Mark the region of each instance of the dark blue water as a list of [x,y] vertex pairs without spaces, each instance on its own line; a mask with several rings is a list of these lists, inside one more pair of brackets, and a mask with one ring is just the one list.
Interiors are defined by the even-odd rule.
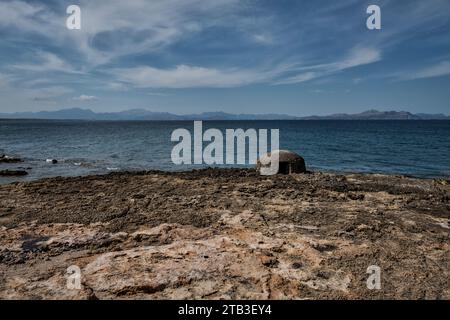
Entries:
[[[0,164],[0,169],[28,168],[29,175],[24,178],[0,178],[0,183],[35,179],[52,176],[71,176],[91,174],[101,174],[116,170],[143,170],[151,169],[174,170],[184,170],[193,168],[186,166],[174,166],[171,160],[171,150],[175,144],[170,141],[172,131],[178,128],[185,128],[193,132],[193,122],[113,122],[0,120],[0,153],[19,156],[26,161],[20,164]],[[309,169],[345,172],[370,172],[404,174],[421,177],[437,177],[450,175],[450,121],[209,121],[203,123],[204,128],[216,128],[221,130],[241,128],[270,129],[280,129],[280,148],[295,151],[304,157]],[[45,163],[48,158],[58,159],[59,163],[55,165]]]

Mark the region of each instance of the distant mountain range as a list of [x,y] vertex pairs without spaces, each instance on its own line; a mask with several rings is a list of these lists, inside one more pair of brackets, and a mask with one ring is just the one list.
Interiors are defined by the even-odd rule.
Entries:
[[189,120],[450,120],[450,117],[443,114],[413,114],[409,112],[401,111],[389,111],[383,112],[375,110],[370,110],[356,114],[334,114],[326,116],[318,116],[298,117],[281,114],[232,114],[221,112],[208,112],[196,114],[184,115],[178,115],[170,113],[160,112],[154,112],[142,109],[134,109],[120,112],[102,113],[97,113],[87,109],[74,108],[55,111],[26,112],[10,113],[0,113],[0,118],[7,119],[38,119],[61,120],[103,120],[107,121],[122,120],[158,120],[162,121]]
[[103,120],[107,121],[118,120],[173,120],[171,121],[180,120],[294,120],[299,118],[293,116],[276,114],[264,114],[260,115],[248,114],[230,114],[222,112],[208,112],[197,114],[183,115],[179,115],[163,112],[154,112],[142,109],[134,109],[125,111],[109,113],[96,113],[88,109],[73,108],[55,111],[28,112],[12,113],[0,113],[0,118],[19,119],[53,119],[76,120]]
[[450,120],[450,116],[447,116],[443,114],[428,114],[422,113],[414,114],[409,112],[403,111],[387,111],[369,110],[364,112],[356,114],[334,114],[326,116],[314,116],[304,117],[300,119],[307,120]]

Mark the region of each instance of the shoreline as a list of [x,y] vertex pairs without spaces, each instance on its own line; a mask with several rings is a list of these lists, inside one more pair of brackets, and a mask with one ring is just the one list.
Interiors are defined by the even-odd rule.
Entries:
[[[393,299],[450,299],[450,187],[446,180],[441,181],[375,174],[338,174],[319,172],[304,174],[261,176],[251,169],[206,169],[186,172],[149,171],[141,172],[115,172],[105,175],[64,178],[47,178],[31,182],[0,185],[0,275],[0,298],[87,299]],[[382,269],[382,290],[368,290],[366,284],[367,277],[366,268],[376,264]],[[82,290],[66,289],[66,268],[72,265],[79,266],[82,273]]]
[[[83,178],[100,177],[118,174],[125,175],[136,175],[155,174],[159,173],[163,174],[190,173],[207,170],[246,170],[253,171],[255,170],[254,166],[233,167],[216,167],[206,166],[195,168],[165,169],[127,169],[105,168],[103,172],[95,173],[95,172],[78,175],[52,175],[33,178],[29,179],[28,175],[15,175],[17,176],[0,175],[0,186],[21,183],[29,183],[38,182],[42,180]],[[450,174],[444,173],[437,175],[424,175],[409,173],[374,171],[351,171],[332,169],[327,169],[312,167],[307,167],[308,171],[307,174],[329,174],[346,176],[347,175],[376,175],[398,177],[422,180],[449,181],[450,184]],[[16,168],[12,167],[6,168],[2,171],[30,171],[34,168],[20,166]],[[17,181],[13,181],[3,182],[2,180],[8,179],[17,179]],[[75,167],[79,167],[79,165],[74,165]],[[99,167],[95,170],[101,170]]]

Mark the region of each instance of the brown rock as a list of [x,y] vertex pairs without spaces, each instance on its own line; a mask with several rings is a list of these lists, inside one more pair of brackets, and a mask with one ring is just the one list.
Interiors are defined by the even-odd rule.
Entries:
[[[209,169],[192,172],[167,173],[163,172],[119,173],[103,176],[46,179],[34,182],[0,185],[0,299],[320,299],[449,299],[450,258],[448,188],[430,180],[381,175],[339,175],[324,173],[288,176],[280,175],[275,178],[262,177],[253,170],[229,170]],[[382,290],[369,291],[366,286],[367,266],[378,265],[382,270]],[[67,268],[74,265],[81,269],[81,289],[67,289]],[[346,195],[350,192],[364,195],[363,201],[350,200]]]
[[13,157],[11,157],[4,155],[0,155],[0,163],[18,163],[23,162],[22,159]]
[[28,172],[24,170],[0,170],[0,176],[6,177],[15,176],[23,176],[28,175]]

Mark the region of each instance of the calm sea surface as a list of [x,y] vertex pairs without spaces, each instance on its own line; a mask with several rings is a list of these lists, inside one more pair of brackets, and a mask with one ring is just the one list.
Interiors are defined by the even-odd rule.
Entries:
[[[0,178],[0,183],[29,180],[53,176],[71,176],[106,173],[117,170],[147,170],[151,169],[172,170],[185,170],[193,168],[186,166],[175,166],[171,161],[171,151],[175,143],[170,141],[172,131],[178,128],[185,128],[193,132],[193,122],[136,122],[128,121],[116,122],[82,121],[8,120],[0,120],[0,153],[21,157],[26,162],[18,164],[0,164],[0,170],[26,168],[30,174],[24,178]],[[450,121],[208,121],[203,123],[204,129],[215,128],[222,130],[242,128],[269,129],[280,129],[280,148],[295,151],[304,157],[309,169],[345,172],[373,172],[403,174],[421,177],[450,177]],[[46,159],[58,159],[58,164],[54,165],[46,163]]]

